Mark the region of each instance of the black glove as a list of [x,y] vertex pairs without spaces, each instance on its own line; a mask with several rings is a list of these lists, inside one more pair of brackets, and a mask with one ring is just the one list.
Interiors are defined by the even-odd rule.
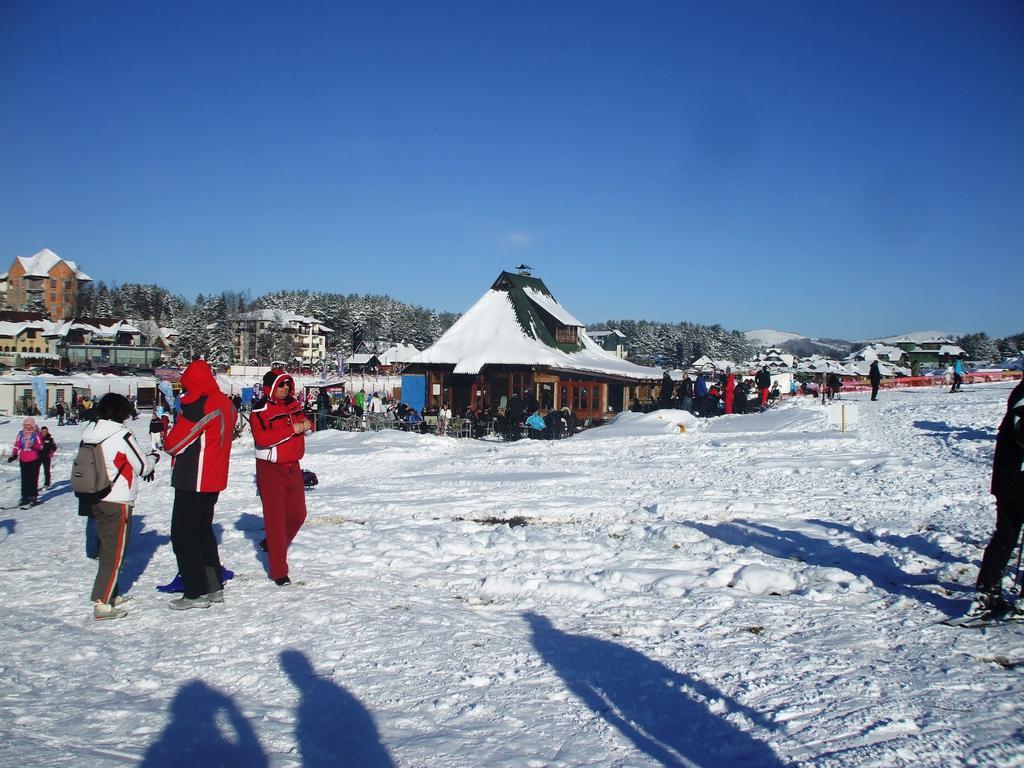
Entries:
[[162,421],[159,419],[154,419],[150,421],[149,430],[149,434],[158,434],[162,432]]
[[146,474],[141,476],[141,479],[147,482],[153,482],[155,474],[155,470],[151,470],[150,472]]
[[12,463],[16,460],[17,456],[16,454],[12,454],[7,460],[8,463]]

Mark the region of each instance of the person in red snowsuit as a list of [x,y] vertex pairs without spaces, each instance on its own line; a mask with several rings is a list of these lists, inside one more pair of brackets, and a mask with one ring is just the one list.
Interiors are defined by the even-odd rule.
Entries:
[[255,403],[249,420],[255,448],[257,485],[262,505],[266,535],[265,544],[269,560],[269,576],[279,587],[290,584],[287,550],[306,518],[305,492],[300,461],[304,454],[304,433],[312,429],[312,425],[294,395],[294,381],[286,372],[274,369],[268,372],[263,379],[263,398]]
[[178,610],[209,607],[211,602],[223,602],[222,571],[216,539],[212,526],[215,506],[220,492],[226,488],[235,414],[232,402],[219,388],[209,363],[195,359],[182,373],[181,413],[163,442],[163,449],[173,457],[171,484],[175,490],[171,523],[171,541],[184,587],[184,597],[170,601],[170,607]]
[[733,410],[735,387],[735,378],[729,367],[726,372],[724,391],[724,412],[727,414],[732,414]]

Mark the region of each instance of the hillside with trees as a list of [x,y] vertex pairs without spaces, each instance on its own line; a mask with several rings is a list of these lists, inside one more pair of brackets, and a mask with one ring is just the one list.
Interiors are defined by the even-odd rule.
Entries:
[[[145,343],[153,344],[161,327],[174,327],[178,332],[176,361],[183,362],[200,353],[216,366],[236,363],[232,330],[235,319],[244,312],[266,309],[314,317],[333,330],[328,337],[328,358],[351,355],[363,340],[391,344],[404,342],[422,349],[435,342],[460,316],[401,302],[386,296],[290,290],[269,293],[252,300],[247,292],[225,291],[218,294],[200,294],[192,302],[157,285],[128,283],[110,286],[99,282],[85,284],[79,294],[79,316],[89,317],[130,318],[140,324]],[[631,361],[667,367],[685,367],[700,356],[739,361],[749,359],[756,350],[739,331],[687,322],[672,323],[626,319],[601,322],[588,326],[593,330],[617,329],[625,335]],[[996,360],[1020,355],[1024,347],[1024,332],[1001,339],[979,332],[962,336],[959,341],[971,360]],[[284,334],[271,331],[260,337],[259,348],[271,357],[287,357]],[[841,341],[815,340],[816,347],[798,352],[841,356],[849,353]]]

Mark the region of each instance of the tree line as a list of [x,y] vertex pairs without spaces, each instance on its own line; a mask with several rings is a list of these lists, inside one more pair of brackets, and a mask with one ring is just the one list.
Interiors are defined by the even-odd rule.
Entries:
[[[252,299],[247,292],[226,291],[216,294],[201,294],[192,302],[157,285],[128,283],[108,286],[103,281],[83,285],[79,293],[79,317],[130,318],[138,322],[146,344],[153,345],[159,337],[159,327],[172,327],[177,331],[176,362],[186,362],[199,353],[216,366],[258,360],[287,359],[293,353],[282,322],[250,340],[250,348],[237,353],[233,331],[237,319],[244,313],[262,309],[315,317],[332,331],[327,337],[327,359],[351,355],[364,340],[385,344],[408,343],[422,350],[438,339],[459,317],[458,313],[441,312],[382,296],[296,290],[277,291]],[[594,323],[591,330],[620,330],[633,362],[668,367],[685,367],[702,356],[737,361],[747,360],[757,351],[739,331],[687,322],[672,323],[623,319]],[[1020,355],[1024,349],[1024,332],[1000,339],[981,332],[964,335],[958,340],[970,360],[997,360]]]

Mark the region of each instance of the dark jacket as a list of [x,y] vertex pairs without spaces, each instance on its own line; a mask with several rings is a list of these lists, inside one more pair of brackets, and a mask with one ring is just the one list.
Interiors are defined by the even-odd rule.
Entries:
[[1024,458],[1024,379],[1013,390],[1008,400],[1006,413],[998,429],[993,464],[991,493],[1000,498],[1019,500],[1024,499],[1024,474],[1021,469]]
[[173,457],[171,484],[176,489],[210,492],[223,491],[227,484],[229,459],[236,415],[232,401],[219,390],[211,368],[204,360],[195,360],[187,366],[181,377],[181,383],[185,391],[181,398],[181,414],[164,441],[164,450]]
[[759,389],[767,389],[771,387],[771,375],[767,368],[763,368],[755,375],[755,381]]
[[48,435],[42,439],[43,447],[41,453],[41,458],[45,461],[52,457],[56,451],[57,447],[52,435]]
[[869,379],[871,383],[877,385],[881,379],[881,375],[878,363],[875,361],[871,363],[869,371]]

